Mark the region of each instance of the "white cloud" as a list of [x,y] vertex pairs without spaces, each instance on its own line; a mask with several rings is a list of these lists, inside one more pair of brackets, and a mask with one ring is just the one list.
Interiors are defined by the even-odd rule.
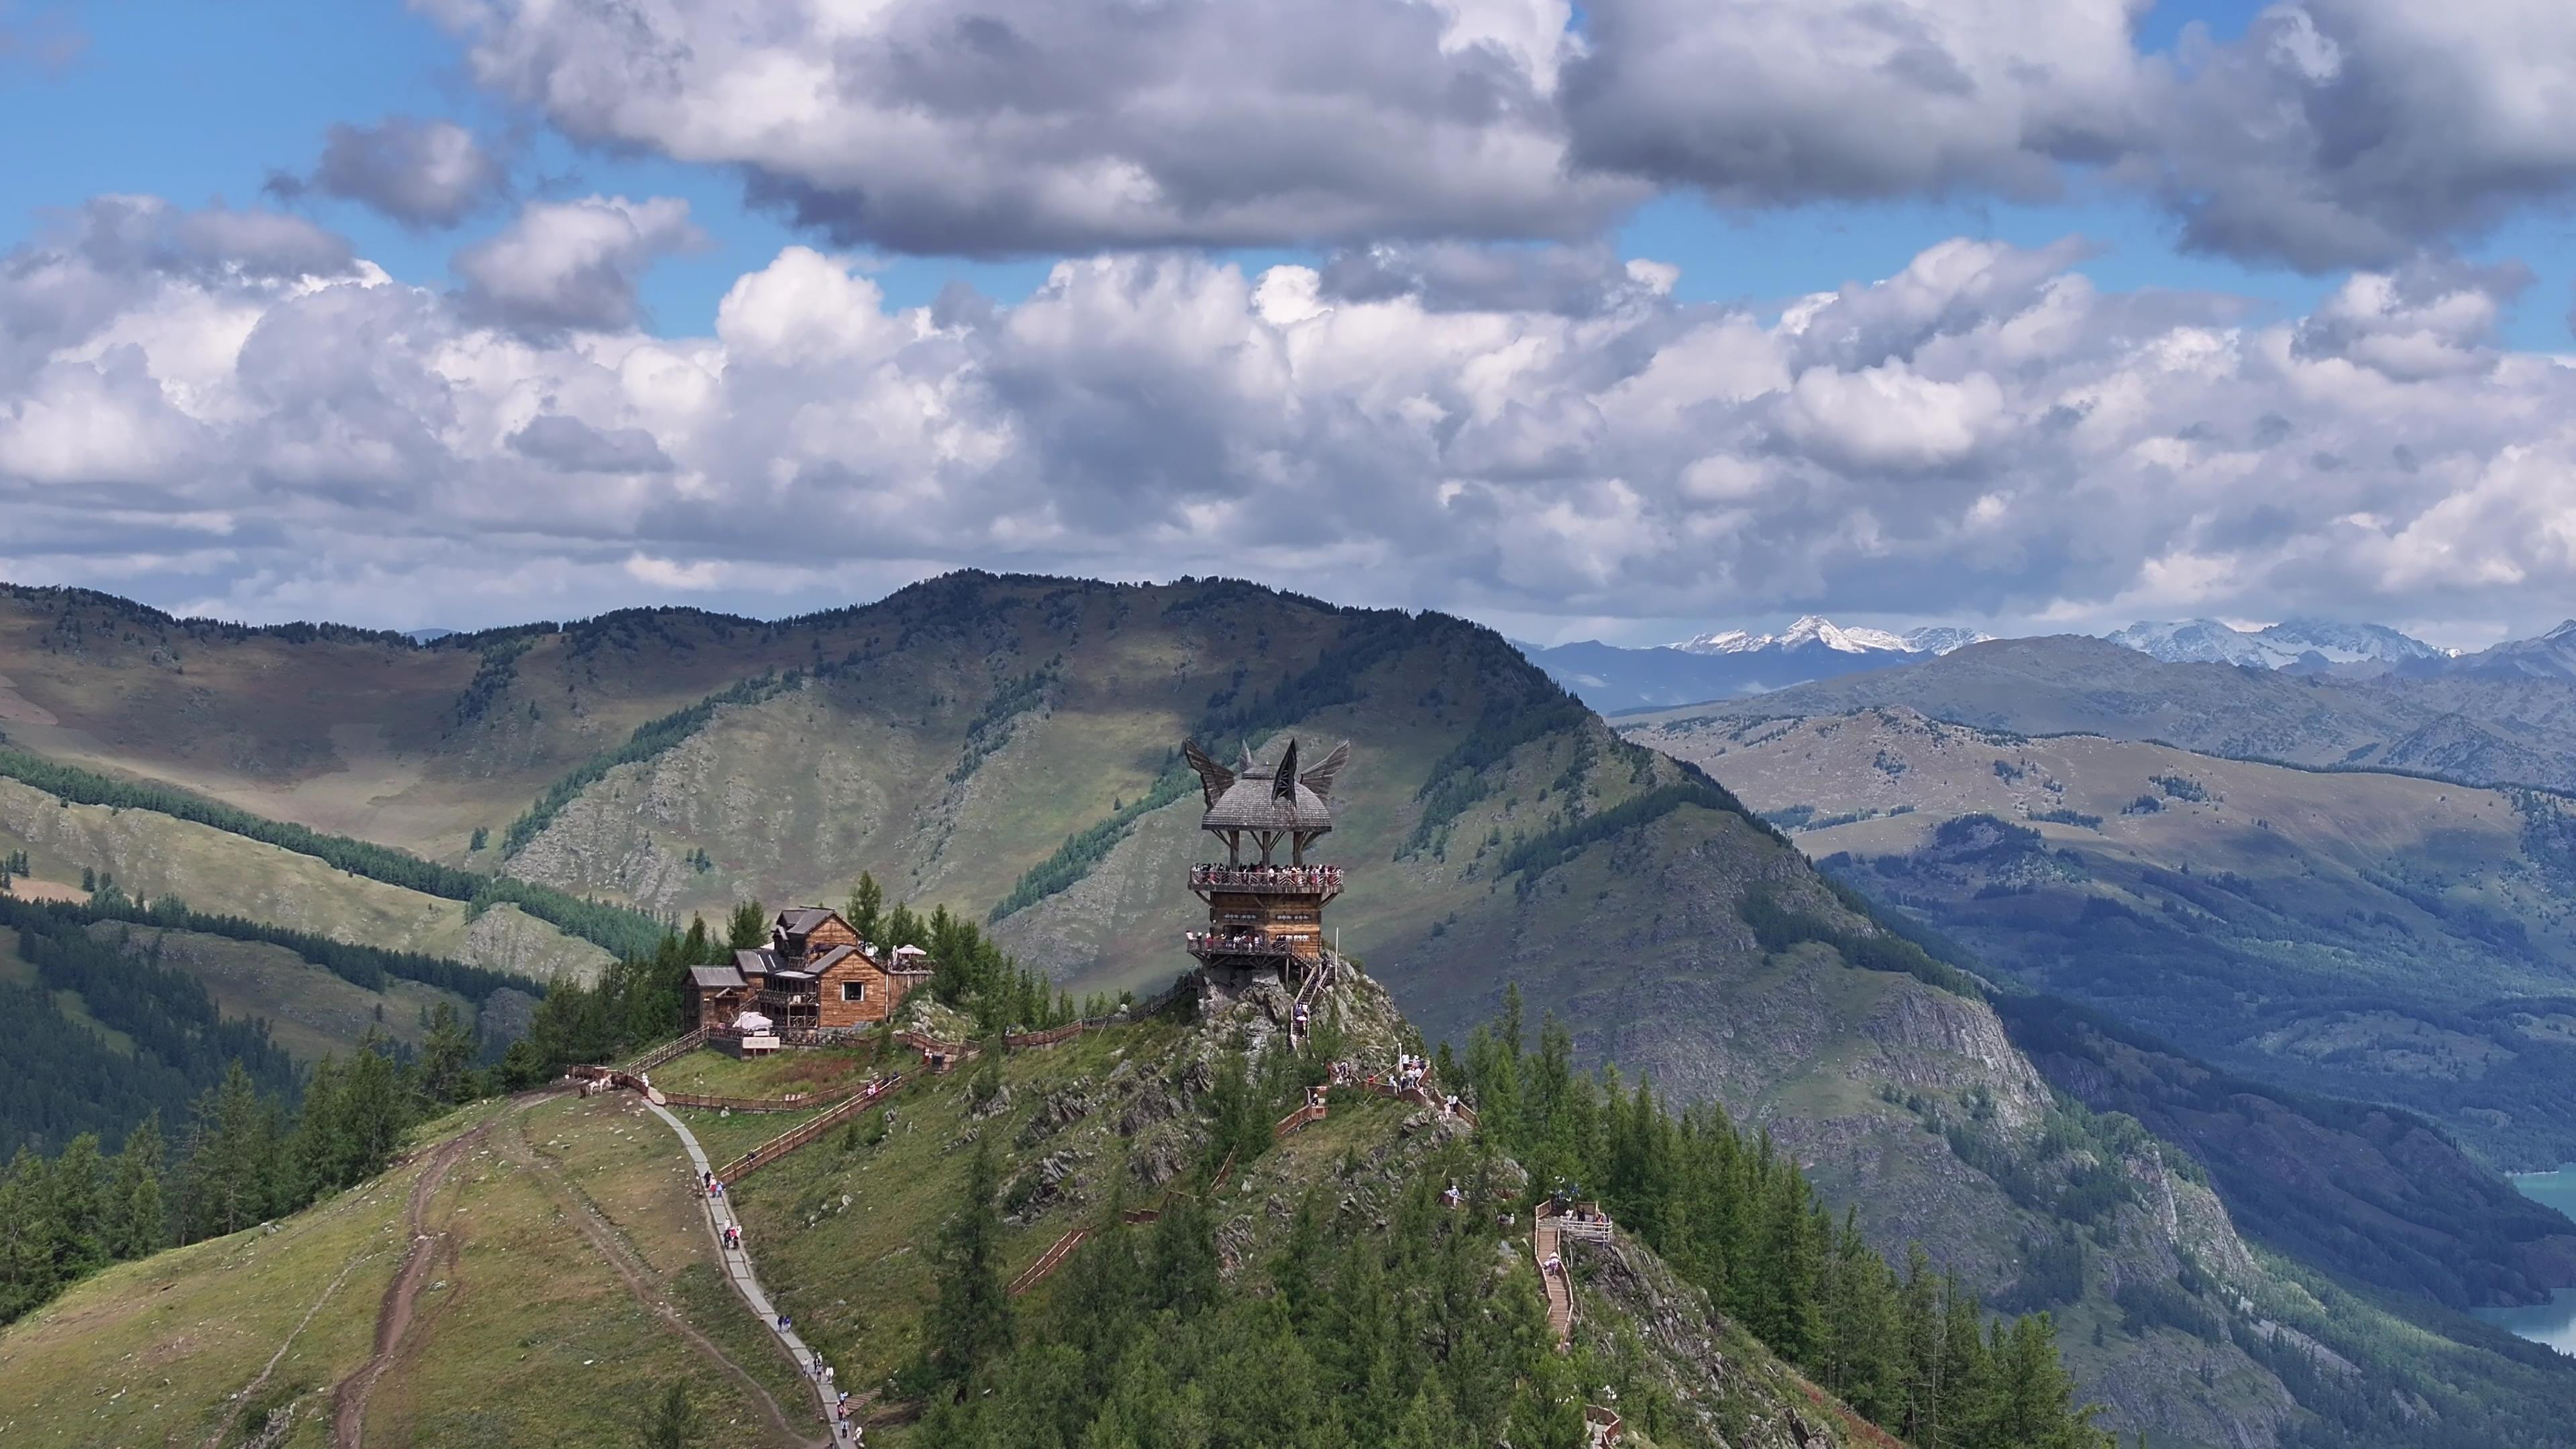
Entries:
[[[1517,271],[1522,259],[1404,258],[1349,295],[1304,266],[1245,272],[1183,253],[1069,260],[1023,304],[894,308],[853,263],[794,247],[735,283],[709,337],[503,326],[474,298],[394,284],[365,264],[290,279],[179,247],[102,246],[82,232],[0,264],[0,377],[0,500],[24,577],[79,577],[102,541],[97,509],[120,509],[110,582],[164,602],[221,600],[230,614],[458,624],[596,609],[676,591],[764,612],[837,602],[954,565],[1123,576],[1243,572],[1314,592],[1526,618],[1670,617],[1832,605],[1865,612],[2069,615],[2127,600],[2270,618],[2337,603],[2415,620],[2482,617],[2576,591],[2576,370],[2502,346],[2491,325],[2511,275],[2433,266],[2359,277],[2305,318],[2254,326],[2227,300],[2101,293],[2070,271],[2083,250],[1944,242],[1886,281],[1807,301],[1779,320],[1617,284],[1625,264]],[[184,220],[128,200],[155,236],[185,235]]]
[[616,330],[634,325],[639,318],[637,287],[643,272],[658,258],[703,244],[703,235],[689,220],[689,204],[676,198],[651,198],[638,202],[622,197],[593,196],[579,201],[530,203],[504,232],[459,251],[453,265],[466,282],[464,305],[475,315],[521,329]]

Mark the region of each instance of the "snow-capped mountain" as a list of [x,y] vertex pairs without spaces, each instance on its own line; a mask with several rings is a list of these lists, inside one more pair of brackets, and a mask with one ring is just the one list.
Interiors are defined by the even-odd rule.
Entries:
[[1989,642],[1996,637],[1976,630],[1957,626],[1927,626],[1908,631],[1902,638],[1906,647],[1913,653],[1943,655],[1975,643]]
[[2446,672],[2495,677],[2533,677],[2576,680],[2576,619],[2572,619],[2535,638],[2508,642],[2449,661]]
[[1521,646],[1525,655],[1592,707],[1606,712],[1701,702],[1760,693],[1811,680],[1912,664],[1991,637],[1956,626],[1929,626],[1901,635],[1879,629],[1842,627],[1821,616],[1807,616],[1776,635],[1737,629],[1704,633],[1671,647],[1626,649],[1589,641],[1546,648]]
[[2218,662],[2253,668],[2374,675],[2416,661],[2443,659],[2443,651],[2387,626],[2293,619],[2246,632],[2217,621],[2203,620],[2142,622],[2107,635],[2110,640],[2169,663]]
[[1703,634],[1671,647],[1693,654],[1742,654],[1771,650],[1785,652],[1814,647],[1850,655],[1877,652],[1899,654],[1914,652],[1905,638],[1885,631],[1863,628],[1845,629],[1824,618],[1810,615],[1801,618],[1779,635],[1757,635],[1741,629]]

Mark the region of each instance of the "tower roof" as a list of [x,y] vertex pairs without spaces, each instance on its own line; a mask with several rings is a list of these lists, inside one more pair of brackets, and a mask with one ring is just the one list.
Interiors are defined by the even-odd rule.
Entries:
[[1201,827],[1213,831],[1275,831],[1319,834],[1332,828],[1330,792],[1349,755],[1349,743],[1344,740],[1318,765],[1299,771],[1299,743],[1292,738],[1279,758],[1267,765],[1256,762],[1246,745],[1235,767],[1219,764],[1193,741],[1184,744],[1185,757],[1200,777],[1207,808]]

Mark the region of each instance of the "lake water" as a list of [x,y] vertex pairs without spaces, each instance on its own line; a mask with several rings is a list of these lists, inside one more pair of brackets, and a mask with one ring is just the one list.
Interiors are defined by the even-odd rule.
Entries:
[[[2476,1317],[2532,1341],[2545,1344],[2562,1353],[2576,1357],[2576,1289],[2558,1289],[2550,1304],[2472,1310]],[[2511,1180],[2526,1195],[2576,1219],[2576,1164],[2554,1172],[2516,1175]]]

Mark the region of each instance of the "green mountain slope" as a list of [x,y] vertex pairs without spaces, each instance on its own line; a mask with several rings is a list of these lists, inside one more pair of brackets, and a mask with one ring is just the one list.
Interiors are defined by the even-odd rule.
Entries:
[[[683,613],[640,615],[403,652],[383,643],[267,634],[189,644],[307,682],[345,651],[386,650],[376,702],[334,695],[330,751],[256,745],[258,709],[215,709],[243,738],[222,764],[200,751],[168,764],[129,742],[113,763],[397,844],[662,915],[840,898],[864,869],[902,896],[983,915],[1009,947],[1077,991],[1158,984],[1186,964],[1177,936],[1195,909],[1182,869],[1206,851],[1176,744],[1355,740],[1326,856],[1351,870],[1328,922],[1435,1040],[1462,1041],[1511,985],[1570,1024],[1577,1063],[1614,1063],[1679,1101],[1717,1104],[1789,1149],[1884,1253],[1919,1239],[1981,1294],[2058,1313],[2062,1342],[2086,1389],[2165,1444],[2271,1445],[2305,1422],[2299,1404],[2328,1395],[2257,1323],[2316,1322],[2375,1373],[2380,1362],[2291,1265],[2251,1252],[2195,1167],[2171,1147],[2054,1094],[1971,983],[1875,926],[1780,837],[1689,767],[1621,740],[1490,632],[1442,616],[1351,610],[1224,581],[1144,587],[960,574],[851,610],[764,626]],[[0,674],[93,763],[134,691],[152,666],[141,642],[102,644],[93,630],[77,652],[0,653]],[[443,689],[442,725],[369,717],[370,709],[413,711]],[[104,604],[21,599],[29,617]],[[456,679],[449,647],[478,652],[477,674]],[[331,815],[318,802],[361,794],[367,810]]]
[[2091,1005],[2235,1072],[2307,1092],[2399,1103],[2427,1113],[2505,1167],[2544,1167],[2576,1157],[2576,1046],[2566,1000],[2576,989],[2576,805],[2535,792],[2494,791],[2380,773],[2302,771],[2091,737],[2022,738],[1929,721],[1891,708],[1812,720],[1650,727],[1636,737],[1708,767],[1755,806],[1792,826],[1799,845],[1878,896],[1924,912],[2001,971]]
[[[342,1442],[332,1424],[389,1445],[622,1444],[672,1381],[691,1384],[698,1423],[732,1443],[805,1443],[811,1399],[780,1352],[718,1276],[687,1162],[671,1132],[625,1095],[489,1103],[430,1127],[405,1165],[278,1224],[113,1268],[0,1334],[0,1392],[14,1436],[72,1446],[150,1439],[300,1446]],[[1459,1274],[1460,1300],[1403,1309],[1438,1338],[1378,1350],[1424,1371],[1381,1382],[1367,1368],[1266,1359],[1193,1367],[1206,1416],[1227,1421],[1251,1406],[1283,1441],[1305,1443],[1298,1416],[1313,1411],[1322,1429],[1438,1382],[1492,1387],[1443,1412],[1511,1415],[1521,1442],[1574,1449],[1582,1399],[1619,1391],[1640,1445],[1838,1446],[1866,1441],[1852,1420],[1634,1242],[1582,1259],[1575,1353],[1554,1355],[1526,1240],[1498,1237],[1486,1212],[1442,1212],[1429,1196],[1444,1174],[1518,1175],[1513,1163],[1467,1153],[1454,1122],[1430,1131],[1410,1107],[1349,1093],[1329,1117],[1172,1209],[1170,1223],[1104,1242],[1019,1303],[1024,1322],[1049,1325],[1110,1282],[1108,1251],[1130,1251],[1157,1276],[1205,1271],[1198,1301],[1140,1321],[1141,1345],[1220,1347],[1255,1323],[1279,1324],[1273,1254],[1298,1230],[1297,1202],[1323,1204],[1334,1240],[1306,1256],[1332,1309],[1371,1279],[1336,1259],[1378,1251],[1403,1275],[1405,1255],[1430,1250]],[[997,1075],[923,1076],[892,1099],[893,1113],[829,1138],[740,1185],[734,1194],[769,1289],[853,1388],[872,1389],[913,1361],[938,1324],[934,1249],[980,1150],[1000,1156],[999,1271],[1017,1274],[1073,1226],[1163,1196],[1148,1183],[1178,1151],[1195,1162],[1226,1115],[1211,1068],[1236,1030],[1147,1022],[1012,1056]],[[1399,1048],[1401,1025],[1364,980],[1322,1013],[1346,1049],[1377,1059]],[[668,1083],[773,1091],[824,1062],[791,1057],[754,1082],[733,1063],[701,1055],[665,1066]],[[975,1425],[935,1419],[872,1429],[871,1444],[975,1443]],[[996,1386],[1016,1406],[1057,1390],[1012,1372]],[[1142,1360],[1089,1413],[1144,1392]],[[742,1122],[681,1108],[702,1136]],[[398,1273],[407,1242],[427,1266]]]

